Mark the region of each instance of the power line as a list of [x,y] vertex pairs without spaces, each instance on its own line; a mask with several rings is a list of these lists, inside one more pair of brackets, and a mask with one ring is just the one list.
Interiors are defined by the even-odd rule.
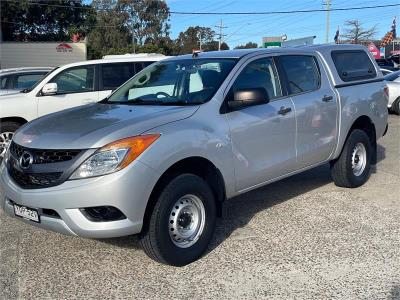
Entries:
[[[282,11],[278,11],[256,12],[190,12],[174,11],[170,11],[170,14],[191,15],[260,15],[283,14],[303,13],[322,12],[327,12],[329,9],[312,9],[308,10],[302,10]],[[330,8],[329,11],[341,11],[358,10],[378,8],[383,8],[400,6],[400,4],[388,4],[386,5],[381,5],[369,6],[359,7],[337,8]]]
[[[284,14],[306,13],[321,12],[327,12],[327,9],[311,9],[307,10],[302,10],[280,11],[275,11],[253,12],[192,12],[174,11],[170,11],[169,14],[182,15],[261,15]],[[400,6],[400,3],[396,4],[392,4],[369,6],[358,7],[338,8],[330,8],[330,11],[339,11],[362,10],[367,9],[382,8],[395,7]],[[78,6],[61,5],[32,2],[27,2],[28,5],[34,5],[51,7],[55,7],[77,9],[94,9],[90,5]],[[19,2],[16,0],[0,0],[0,2]]]

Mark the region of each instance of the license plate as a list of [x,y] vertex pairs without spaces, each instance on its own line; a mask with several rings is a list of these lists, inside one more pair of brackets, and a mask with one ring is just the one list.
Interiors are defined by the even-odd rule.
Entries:
[[40,223],[40,219],[38,211],[35,209],[15,204],[14,205],[14,214],[19,217],[29,220],[39,223]]

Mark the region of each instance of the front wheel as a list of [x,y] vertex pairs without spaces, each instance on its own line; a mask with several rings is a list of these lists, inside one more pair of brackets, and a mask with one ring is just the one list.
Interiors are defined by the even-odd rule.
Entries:
[[147,255],[153,259],[159,262],[176,266],[182,266],[190,263],[194,261],[202,255],[206,249],[212,237],[214,230],[216,218],[216,212],[215,199],[212,191],[206,182],[201,178],[192,174],[183,174],[176,177],[167,184],[160,194],[155,205],[151,215],[141,235],[140,241],[143,248]]
[[0,120],[0,163],[4,156],[8,145],[10,143],[15,132],[21,125],[19,123],[7,121],[5,122],[1,122]]
[[331,163],[331,175],[336,185],[342,187],[354,188],[363,185],[369,178],[371,167],[371,159],[373,151],[368,135],[363,130],[355,129],[350,134],[338,159]]

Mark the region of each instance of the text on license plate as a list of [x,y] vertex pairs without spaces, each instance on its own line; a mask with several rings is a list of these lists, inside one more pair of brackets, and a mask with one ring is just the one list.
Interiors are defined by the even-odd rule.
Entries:
[[15,215],[38,223],[40,222],[39,214],[37,210],[35,209],[30,208],[23,206],[19,206],[21,205],[14,204],[14,211]]

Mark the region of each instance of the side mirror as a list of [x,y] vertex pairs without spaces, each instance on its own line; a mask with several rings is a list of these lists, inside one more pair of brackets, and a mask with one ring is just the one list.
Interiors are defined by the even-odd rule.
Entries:
[[42,94],[47,96],[48,95],[53,95],[57,94],[58,89],[57,84],[58,83],[48,83],[44,85],[42,89]]
[[263,88],[252,88],[250,89],[245,89],[236,91],[233,95],[233,99],[227,102],[228,106],[231,110],[237,110],[243,107],[265,104],[269,103],[269,99],[267,91]]

